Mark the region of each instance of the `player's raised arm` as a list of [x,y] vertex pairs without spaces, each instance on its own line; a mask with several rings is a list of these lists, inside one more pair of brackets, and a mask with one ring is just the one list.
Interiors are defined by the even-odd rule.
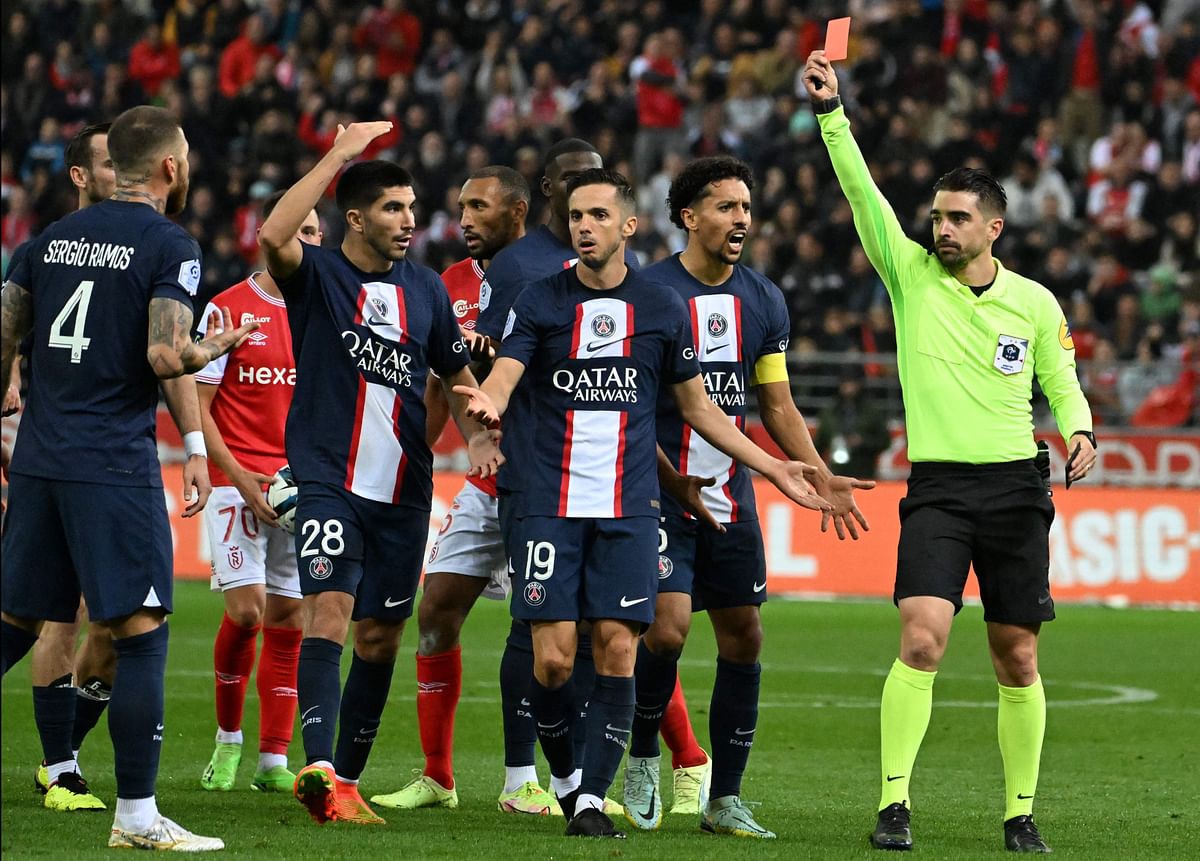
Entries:
[[0,297],[0,367],[0,378],[6,385],[11,380],[20,342],[33,326],[33,309],[31,293],[16,283],[9,281],[4,283]]
[[192,310],[188,304],[171,298],[155,297],[149,302],[149,330],[147,358],[157,377],[162,380],[194,373],[202,369],[210,362],[242,343],[248,335],[259,327],[259,323],[251,322],[235,328],[228,308],[221,309],[221,320],[209,326],[209,332],[220,329],[197,343],[191,340]]
[[285,193],[261,227],[259,242],[264,250],[269,273],[277,280],[289,278],[299,267],[303,256],[302,245],[296,234],[329,185],[347,163],[360,155],[373,140],[391,131],[393,123],[386,121],[355,123],[345,127],[339,125],[337,137],[333,146],[312,169]]
[[700,374],[673,386],[673,392],[685,422],[717,449],[762,474],[798,505],[815,510],[828,511],[832,509],[831,504],[816,493],[808,479],[817,474],[817,467],[796,461],[781,461],[769,455],[747,438],[707,396]]

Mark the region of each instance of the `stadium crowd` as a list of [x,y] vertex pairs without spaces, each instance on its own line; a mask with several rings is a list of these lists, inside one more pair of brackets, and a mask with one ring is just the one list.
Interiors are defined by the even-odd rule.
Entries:
[[[752,164],[756,177],[754,225],[746,261],[780,284],[792,314],[794,355],[896,352],[886,293],[858,244],[848,205],[838,190],[798,73],[809,51],[821,45],[826,18],[852,14],[851,57],[838,71],[858,141],[909,235],[928,243],[929,190],[939,175],[957,165],[985,167],[1003,180],[1009,199],[1007,225],[996,255],[1049,288],[1067,311],[1088,397],[1101,423],[1198,424],[1195,364],[1200,348],[1200,12],[1190,0],[768,0],[385,0],[381,3],[283,0],[27,0],[4,5],[0,115],[4,267],[16,246],[74,207],[75,193],[63,171],[64,145],[84,123],[108,120],[140,102],[163,105],[180,118],[191,145],[191,196],[181,222],[204,249],[202,301],[243,278],[256,259],[263,201],[304,174],[331,145],[338,124],[384,117],[396,126],[364,154],[393,158],[413,173],[420,201],[414,258],[439,270],[465,255],[455,200],[466,174],[489,163],[512,165],[537,186],[545,147],[568,135],[589,139],[611,165],[637,181],[641,221],[633,246],[645,263],[680,249],[685,236],[670,224],[664,202],[672,176],[692,157],[731,152]],[[340,223],[329,200],[321,208],[328,243],[340,241]],[[538,223],[546,200],[536,194],[530,224]],[[887,374],[887,362],[867,363],[867,374]]]

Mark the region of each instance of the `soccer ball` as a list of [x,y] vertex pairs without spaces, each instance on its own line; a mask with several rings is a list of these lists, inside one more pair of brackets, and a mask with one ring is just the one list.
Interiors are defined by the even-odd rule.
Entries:
[[274,511],[281,527],[290,534],[294,534],[295,528],[296,508],[298,497],[298,489],[289,466],[285,465],[278,470],[272,483],[267,490],[267,503]]

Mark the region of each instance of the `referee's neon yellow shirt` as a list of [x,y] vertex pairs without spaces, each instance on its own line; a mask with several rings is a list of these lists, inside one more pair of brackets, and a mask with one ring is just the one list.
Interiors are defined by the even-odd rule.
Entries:
[[1054,296],[1041,285],[1004,268],[998,261],[996,281],[980,298],[946,271],[938,258],[905,235],[893,211],[872,180],[842,107],[817,117],[839,181],[852,208],[857,231],[867,255],[890,294],[896,326],[899,376],[905,405],[909,460],[995,464],[1031,458],[1036,454],[1032,415],[1032,384],[1035,372],[1065,442],[1075,432],[1092,430],[1091,413],[1077,380],[1073,342],[1064,316]]

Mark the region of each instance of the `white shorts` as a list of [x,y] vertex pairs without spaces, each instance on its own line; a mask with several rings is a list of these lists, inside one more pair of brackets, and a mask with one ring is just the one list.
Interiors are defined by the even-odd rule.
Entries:
[[495,600],[506,600],[511,587],[498,517],[497,500],[468,481],[458,494],[445,517],[436,539],[430,551],[426,568],[426,573],[448,573],[490,579],[482,595]]
[[246,505],[237,489],[231,486],[215,486],[203,512],[209,539],[212,562],[211,590],[222,591],[254,584],[265,585],[267,594],[299,599],[301,595],[293,536],[280,528],[261,525],[252,511]]

